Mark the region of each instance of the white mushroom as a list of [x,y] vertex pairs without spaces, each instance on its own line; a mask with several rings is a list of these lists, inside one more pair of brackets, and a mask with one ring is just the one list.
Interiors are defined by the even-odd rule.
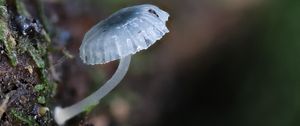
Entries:
[[118,85],[125,75],[128,69],[130,63],[131,55],[132,55],[141,50],[146,49],[164,36],[169,31],[166,25],[169,15],[168,13],[164,11],[153,5],[147,4],[143,5],[139,5],[125,8],[115,13],[108,18],[102,21],[93,27],[86,33],[84,37],[83,42],[80,48],[80,56],[84,63],[91,65],[98,64],[102,64],[119,59],[120,59],[119,65],[116,71],[112,77],[100,88],[95,92],[86,98],[79,102],[71,106],[63,108],[59,107],[55,107],[54,115],[55,121],[60,125],[64,124],[68,120],[82,112],[91,105],[95,105],[106,95],[115,87]]

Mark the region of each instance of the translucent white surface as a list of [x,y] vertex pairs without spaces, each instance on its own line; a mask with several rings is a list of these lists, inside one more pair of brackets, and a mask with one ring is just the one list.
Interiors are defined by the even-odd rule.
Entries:
[[169,32],[166,26],[166,21],[168,20],[169,14],[166,12],[153,5],[145,4],[147,5],[139,5],[125,8],[120,10],[112,15],[108,18],[102,21],[93,27],[86,33],[84,37],[83,42],[80,48],[80,56],[84,63],[92,65],[97,64],[101,64],[116,60],[131,54],[135,54],[137,52],[141,50],[146,49],[158,40],[162,38],[165,34]]
[[130,55],[121,59],[118,67],[115,73],[114,74],[103,86],[87,97],[79,102],[70,106],[64,108],[58,107],[56,107],[54,111],[54,118],[57,124],[62,125],[68,120],[72,118],[80,113],[84,111],[92,106],[97,105],[100,100],[105,96],[119,84],[126,74],[128,70],[131,59],[131,57]]

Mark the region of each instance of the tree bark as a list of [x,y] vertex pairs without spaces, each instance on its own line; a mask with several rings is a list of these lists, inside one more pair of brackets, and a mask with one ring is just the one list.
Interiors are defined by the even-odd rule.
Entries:
[[0,125],[3,126],[34,125],[53,125],[54,123],[49,109],[51,98],[52,100],[55,86],[54,81],[51,80],[47,70],[49,65],[48,60],[48,49],[50,44],[50,40],[48,34],[42,24],[44,24],[43,19],[41,23],[39,23],[39,19],[35,19],[31,17],[21,0],[0,0],[0,68]]

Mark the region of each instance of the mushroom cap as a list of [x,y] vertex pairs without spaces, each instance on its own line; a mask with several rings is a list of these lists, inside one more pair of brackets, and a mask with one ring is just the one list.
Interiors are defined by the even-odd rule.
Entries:
[[169,32],[168,28],[166,26],[166,21],[168,20],[169,14],[166,12],[153,5],[147,4],[142,5],[138,5],[122,9],[111,15],[111,16],[92,27],[85,35],[82,43],[80,47],[80,56],[84,63],[92,65],[97,64],[102,64],[122,58],[126,56],[134,54],[141,50],[146,49],[158,40],[162,38],[165,34]]

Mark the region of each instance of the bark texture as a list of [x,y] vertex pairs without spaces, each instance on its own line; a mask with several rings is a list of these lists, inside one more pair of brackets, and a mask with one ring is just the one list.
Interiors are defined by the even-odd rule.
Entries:
[[32,126],[39,125],[54,125],[52,116],[49,110],[49,104],[52,99],[55,85],[53,81],[49,79],[48,68],[49,64],[48,61],[48,48],[50,44],[50,39],[43,26],[43,22],[40,23],[39,19],[31,17],[31,16],[27,11],[23,1],[19,0],[0,0],[0,42],[0,118],[0,126],[19,126],[28,125]]

